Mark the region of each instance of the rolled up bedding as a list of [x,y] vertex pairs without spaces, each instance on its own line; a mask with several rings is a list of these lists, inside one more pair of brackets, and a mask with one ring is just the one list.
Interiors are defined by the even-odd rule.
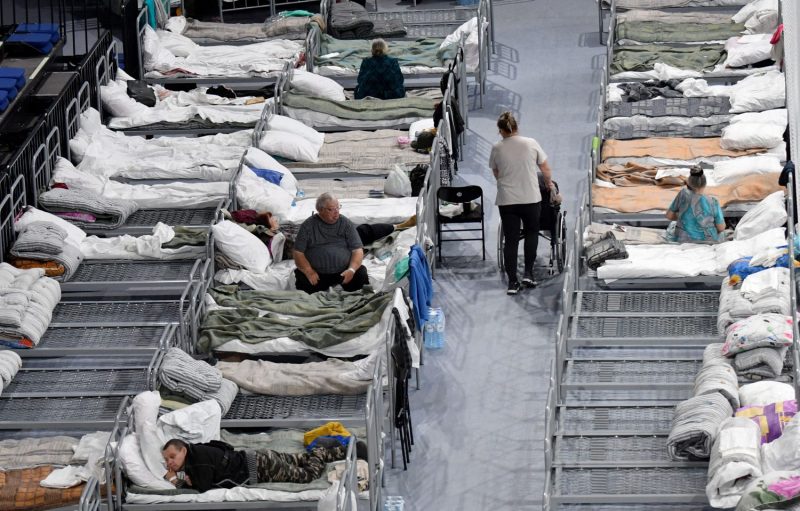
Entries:
[[736,505],[750,482],[762,475],[762,467],[760,451],[761,435],[759,427],[751,420],[740,417],[732,417],[725,420],[721,426],[712,447],[708,475],[708,483],[706,487],[706,493],[712,506],[716,508],[728,508]]
[[733,410],[727,398],[719,393],[711,393],[711,394],[696,396],[682,402],[676,406],[671,429],[667,442],[668,453],[671,459],[676,461],[697,460],[704,460],[710,457],[712,445],[720,425],[725,419],[733,415]]
[[[55,188],[42,193],[39,197],[39,204],[42,209],[58,216],[64,217],[74,224],[82,228],[113,229],[120,227],[125,223],[130,215],[137,211],[138,207],[134,201],[123,199],[108,200],[103,197],[77,190]],[[78,213],[82,215],[72,215]]]

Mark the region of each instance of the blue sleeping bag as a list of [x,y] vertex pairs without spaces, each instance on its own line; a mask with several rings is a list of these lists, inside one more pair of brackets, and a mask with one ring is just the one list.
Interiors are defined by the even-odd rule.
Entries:
[[8,67],[0,67],[0,79],[12,79],[16,80],[16,85],[17,89],[21,89],[26,84],[25,71],[23,68]]
[[47,23],[24,23],[17,26],[15,33],[33,33],[48,34],[50,38],[50,43],[56,43],[59,39],[59,27],[57,24]]
[[51,41],[51,34],[43,33],[13,33],[5,40],[10,43],[15,43],[24,44],[34,49],[43,54],[47,54],[53,49],[53,45]]

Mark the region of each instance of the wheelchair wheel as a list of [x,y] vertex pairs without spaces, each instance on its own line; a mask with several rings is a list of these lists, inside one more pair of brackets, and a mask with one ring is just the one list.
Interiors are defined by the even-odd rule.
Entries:
[[559,211],[555,223],[555,227],[553,235],[554,239],[553,245],[556,262],[559,273],[562,273],[566,264],[567,242],[566,216],[564,211]]
[[497,246],[497,261],[500,272],[502,273],[505,271],[504,260],[503,253],[504,255],[504,249],[505,241],[502,227],[502,223],[498,225]]

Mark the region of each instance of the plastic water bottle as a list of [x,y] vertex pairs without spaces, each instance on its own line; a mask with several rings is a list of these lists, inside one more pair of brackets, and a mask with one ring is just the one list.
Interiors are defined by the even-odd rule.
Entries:
[[397,496],[387,496],[384,505],[384,511],[404,511],[404,501],[403,497]]
[[429,308],[429,320],[425,323],[424,330],[424,337],[423,339],[425,347],[429,349],[441,349],[444,345],[444,333],[445,321],[443,311],[439,308]]

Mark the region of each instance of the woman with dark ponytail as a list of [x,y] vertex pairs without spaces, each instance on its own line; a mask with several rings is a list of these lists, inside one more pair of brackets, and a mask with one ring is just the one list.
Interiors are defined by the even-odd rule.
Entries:
[[721,208],[716,198],[704,195],[707,180],[701,167],[695,166],[690,170],[690,174],[686,181],[686,185],[678,194],[670,206],[666,214],[667,218],[673,221],[667,231],[667,236],[670,241],[694,243],[701,242],[712,243],[723,241],[720,235],[725,229],[725,222]]
[[547,161],[547,156],[536,140],[518,135],[518,123],[510,112],[503,112],[496,123],[502,139],[493,146],[490,156],[489,165],[497,181],[497,194],[496,203],[499,208],[505,242],[504,253],[504,264],[508,279],[508,295],[516,295],[521,287],[517,273],[517,262],[521,227],[524,232],[524,272],[522,282],[526,287],[534,287],[536,283],[533,276],[533,269],[538,245],[540,212],[542,199],[537,172],[537,167],[541,172],[548,189],[554,190],[551,169]]

